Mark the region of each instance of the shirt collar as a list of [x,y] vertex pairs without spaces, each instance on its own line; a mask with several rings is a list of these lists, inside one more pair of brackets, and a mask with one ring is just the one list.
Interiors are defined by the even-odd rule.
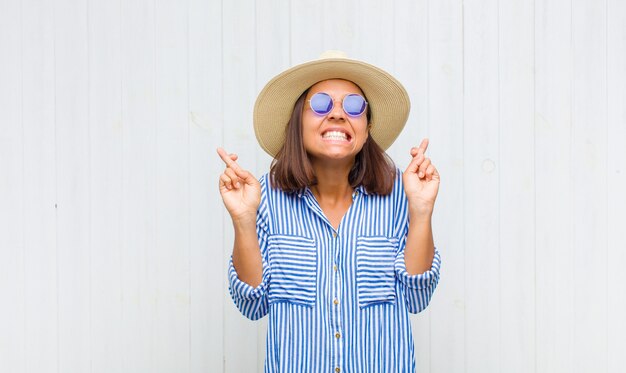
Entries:
[[[301,189],[297,191],[297,196],[301,198],[305,196],[305,195],[309,195],[313,196],[311,189],[308,186]],[[369,195],[365,187],[361,184],[362,185],[359,185],[355,188],[353,194],[354,192],[353,197],[356,197],[359,193],[367,195]]]

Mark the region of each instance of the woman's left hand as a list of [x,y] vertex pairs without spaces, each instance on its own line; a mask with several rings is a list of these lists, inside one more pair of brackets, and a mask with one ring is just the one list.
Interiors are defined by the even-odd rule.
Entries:
[[432,213],[439,188],[440,178],[438,171],[432,163],[430,159],[425,157],[425,153],[428,146],[429,140],[425,137],[418,148],[412,148],[410,153],[413,158],[403,174],[403,182],[409,205],[409,211],[413,214],[430,217]]

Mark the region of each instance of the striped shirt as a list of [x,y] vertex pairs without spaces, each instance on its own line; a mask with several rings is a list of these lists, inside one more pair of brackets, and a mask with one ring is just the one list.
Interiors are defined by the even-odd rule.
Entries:
[[401,173],[398,169],[392,193],[387,196],[368,194],[363,186],[355,188],[352,203],[336,231],[325,216],[309,188],[290,194],[270,187],[267,173],[261,179],[261,201],[257,215],[257,229],[263,264],[262,282],[255,288],[239,280],[231,259],[229,267],[230,294],[241,313],[254,321],[268,314],[265,366],[265,373],[343,372],[348,373],[415,372],[414,344],[408,313],[417,313],[426,308],[439,281],[440,256],[437,250],[430,270],[418,275],[408,275],[404,260],[404,251],[408,229],[407,201],[401,179]]

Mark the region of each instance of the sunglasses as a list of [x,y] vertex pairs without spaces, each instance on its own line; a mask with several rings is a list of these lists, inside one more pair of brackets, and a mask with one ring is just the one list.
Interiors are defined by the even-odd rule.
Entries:
[[[352,117],[357,117],[361,115],[365,112],[367,105],[365,98],[358,94],[347,94],[342,101],[342,106],[345,113]],[[334,101],[331,96],[326,93],[320,92],[316,93],[308,100],[311,108],[317,115],[326,115],[330,113],[334,106]]]

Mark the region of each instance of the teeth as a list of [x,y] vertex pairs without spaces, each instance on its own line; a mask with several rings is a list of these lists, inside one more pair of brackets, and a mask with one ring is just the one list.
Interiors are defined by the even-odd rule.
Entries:
[[340,140],[347,140],[347,136],[345,133],[337,131],[329,131],[325,133],[324,132],[323,138],[327,139]]

